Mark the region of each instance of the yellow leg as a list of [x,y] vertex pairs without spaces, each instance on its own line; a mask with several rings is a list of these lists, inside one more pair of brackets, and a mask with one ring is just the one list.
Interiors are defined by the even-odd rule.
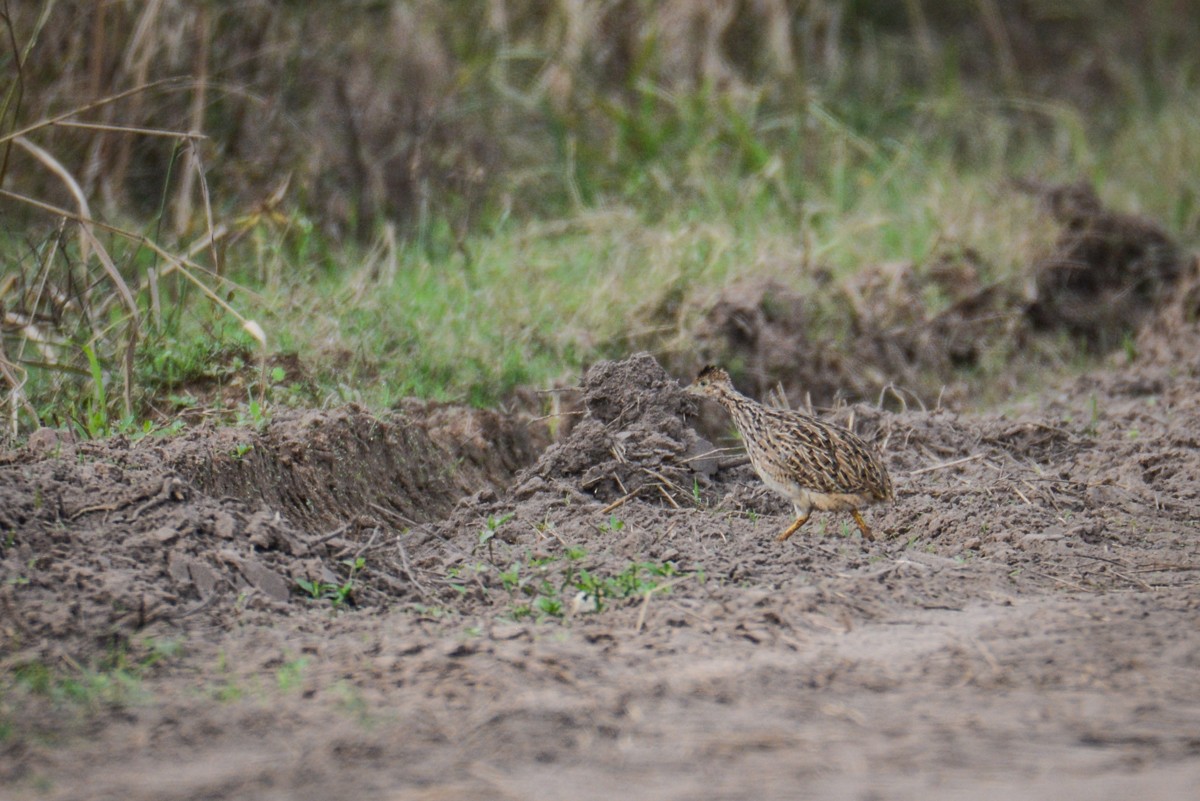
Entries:
[[798,517],[789,527],[776,537],[777,541],[782,542],[788,539],[806,523],[808,519],[808,515],[803,515],[805,516]]
[[865,540],[875,542],[875,536],[870,529],[858,510],[851,510],[851,513],[855,521],[860,529]]

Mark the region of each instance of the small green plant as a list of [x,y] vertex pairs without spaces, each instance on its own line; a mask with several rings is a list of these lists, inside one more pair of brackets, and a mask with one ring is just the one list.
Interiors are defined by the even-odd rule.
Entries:
[[1100,420],[1100,413],[1098,403],[1098,398],[1094,392],[1089,397],[1088,401],[1090,416],[1089,423],[1085,429],[1085,435],[1094,436],[1098,433],[1098,424]]
[[514,516],[514,513],[509,513],[498,518],[490,515],[485,522],[485,528],[478,534],[479,545],[486,545],[489,559],[494,559],[492,541],[500,527]]
[[334,609],[338,609],[352,599],[356,584],[356,578],[365,568],[365,558],[361,556],[353,559],[342,560],[341,564],[348,567],[348,575],[345,581],[340,583],[315,580],[297,579],[297,585],[307,593],[312,600],[329,600]]
[[304,671],[307,667],[309,661],[307,657],[300,657],[286,662],[276,670],[276,681],[278,688],[282,691],[287,692],[299,686]]
[[620,531],[625,527],[625,522],[615,516],[617,515],[610,515],[606,522],[599,524],[598,529],[602,532],[615,532]]
[[253,397],[252,391],[249,395],[245,413],[239,412],[239,423],[244,424],[248,422],[257,430],[262,430],[268,421],[268,414],[263,403],[259,400]]
[[527,555],[502,567],[484,564],[458,566],[448,571],[447,577],[452,588],[463,594],[467,588],[459,579],[471,574],[486,594],[496,591],[505,593],[509,599],[506,616],[515,620],[530,618],[545,619],[564,619],[573,614],[602,612],[618,600],[663,590],[680,578],[693,577],[703,580],[702,570],[681,576],[673,562],[631,562],[617,572],[603,572],[586,566],[587,551],[579,546],[567,546],[561,555]]
[[1137,361],[1139,354],[1135,335],[1131,332],[1126,332],[1122,339],[1121,346],[1127,360],[1131,364]]
[[244,443],[239,443],[232,449],[231,454],[233,458],[239,460],[254,449],[254,444]]
[[146,701],[148,694],[141,682],[157,665],[177,658],[182,652],[181,643],[171,639],[145,638],[139,642],[113,649],[96,663],[84,666],[73,665],[70,669],[54,667],[39,661],[24,662],[0,676],[0,700],[6,693],[16,691],[42,697],[55,704],[89,714],[110,708],[122,708]]
[[109,433],[109,415],[107,407],[107,399],[102,368],[94,349],[90,345],[84,344],[82,349],[88,363],[92,385],[92,394],[86,407],[82,433],[93,439],[103,437]]

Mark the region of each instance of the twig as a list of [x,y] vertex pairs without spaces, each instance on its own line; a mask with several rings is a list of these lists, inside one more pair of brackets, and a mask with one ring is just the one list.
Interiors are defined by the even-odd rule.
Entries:
[[374,502],[368,502],[368,505],[391,519],[399,521],[410,527],[415,528],[419,527],[421,524],[393,510],[388,509]]
[[398,535],[396,538],[397,549],[401,558],[401,566],[405,574],[416,589],[423,601],[430,601],[430,596],[428,591],[416,576],[408,556],[407,551],[402,540],[402,535]]
[[950,461],[925,467],[908,472],[910,476],[914,476],[930,472],[946,469],[980,459],[984,457],[985,453],[978,453],[973,455]]
[[1200,570],[1200,565],[1182,565],[1160,564],[1145,566],[1141,566],[1131,571],[1134,573],[1157,572],[1164,572],[1183,571],[1183,572]]
[[676,510],[681,508],[677,502],[673,498],[666,490],[662,484],[658,484],[657,486],[659,490],[666,499]]
[[628,493],[607,505],[601,510],[601,514],[607,514],[623,505],[637,495],[641,490],[641,486],[632,492]]
[[725,448],[716,448],[687,458],[682,460],[683,463],[687,463],[707,458],[724,453],[737,451],[737,448],[729,447]]
[[645,592],[635,627],[635,632],[639,632],[643,629],[650,599],[655,593],[664,591],[684,581],[694,578],[694,575],[682,576],[654,587]]
[[347,522],[338,527],[332,531],[317,538],[311,544],[316,545],[325,543],[348,530],[351,524]]
[[565,412],[561,412],[549,414],[537,417],[531,419],[530,422],[538,422],[554,418],[570,416],[583,415],[587,413],[584,411],[567,411]]

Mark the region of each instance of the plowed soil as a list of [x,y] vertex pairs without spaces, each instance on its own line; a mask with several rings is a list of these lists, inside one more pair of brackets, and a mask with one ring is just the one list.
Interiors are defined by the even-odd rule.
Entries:
[[78,443],[49,431],[0,459],[0,796],[22,799],[633,798],[664,799],[1192,798],[1200,795],[1200,395],[1194,310],[1169,307],[1144,325],[1137,351],[993,414],[844,405],[830,414],[879,446],[896,484],[896,503],[867,512],[881,540],[865,543],[847,517],[820,513],[788,543],[773,538],[789,521],[787,506],[764,489],[732,444],[703,426],[718,448],[694,430],[701,411],[650,355],[594,365],[582,379],[576,423],[556,442],[516,415],[416,405],[382,418],[360,409],[280,414],[260,428],[195,429],[179,438]]

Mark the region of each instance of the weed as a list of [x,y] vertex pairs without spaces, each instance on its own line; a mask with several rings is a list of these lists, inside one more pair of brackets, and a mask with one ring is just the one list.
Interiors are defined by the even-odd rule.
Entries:
[[488,549],[489,559],[493,554],[491,542],[499,528],[513,517],[515,513],[509,513],[498,518],[489,515],[485,522],[485,528],[478,534],[478,541],[479,545],[486,545]]
[[607,521],[598,525],[597,528],[602,532],[614,532],[621,531],[625,525],[623,521],[614,515],[610,515]]
[[1097,395],[1093,392],[1089,397],[1088,405],[1089,409],[1089,422],[1083,432],[1089,436],[1095,436],[1098,431],[1098,426],[1100,419],[1100,414]]
[[[23,695],[36,697],[52,703],[63,710],[85,716],[96,714],[106,709],[118,709],[145,702],[150,697],[142,682],[158,665],[177,659],[182,652],[181,643],[170,639],[146,638],[132,646],[113,648],[105,657],[90,665],[80,666],[69,660],[66,667],[35,661],[19,663],[0,676],[0,710]],[[20,720],[0,721],[0,740],[6,739],[2,729],[7,728],[9,738],[26,726]]]
[[247,403],[243,409],[238,410],[238,425],[252,425],[256,430],[263,431],[269,419],[269,414],[263,402],[253,396],[253,392],[249,392]]
[[251,451],[255,448],[251,443],[237,443],[231,452],[231,456],[236,460],[240,460]]
[[418,615],[429,617],[435,619],[451,616],[455,614],[454,610],[439,606],[431,606],[421,603],[413,603],[406,607],[406,610]]
[[473,576],[486,593],[501,592],[509,599],[504,614],[511,619],[564,619],[577,612],[596,613],[605,611],[613,602],[669,588],[671,582],[684,577],[704,580],[703,570],[681,575],[673,562],[631,562],[617,572],[601,572],[586,566],[587,552],[576,546],[568,546],[561,556],[535,556],[527,554],[503,567],[481,564],[453,568],[448,575],[455,590],[465,594],[467,587],[456,580],[468,574]]
[[277,669],[275,673],[277,687],[285,693],[299,687],[304,672],[308,665],[309,661],[307,657],[300,657],[286,662]]
[[328,600],[336,611],[352,599],[356,584],[356,578],[365,568],[366,564],[364,556],[351,559],[342,560],[341,564],[345,565],[348,569],[347,578],[342,583],[326,582],[318,580],[297,579],[296,584],[307,593],[312,600]]

